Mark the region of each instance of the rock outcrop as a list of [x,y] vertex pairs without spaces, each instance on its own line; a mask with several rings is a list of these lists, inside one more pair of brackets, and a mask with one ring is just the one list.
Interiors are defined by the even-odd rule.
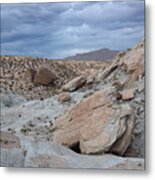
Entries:
[[[141,130],[138,136],[136,128],[137,129],[140,123],[144,128],[144,114],[140,113],[140,108],[143,112],[144,99],[143,95],[144,95],[144,79],[144,42],[141,42],[133,49],[122,54],[117,56],[115,60],[107,64],[107,67],[103,71],[98,73],[95,80],[98,84],[96,88],[97,92],[85,99],[81,102],[77,104],[67,111],[56,120],[53,127],[53,138],[54,142],[62,144],[67,146],[71,148],[78,145],[82,153],[90,154],[97,153],[106,152],[110,152],[122,155],[126,152],[129,146],[138,147],[138,152],[144,152],[142,145],[144,148],[144,144],[138,143],[138,138],[140,143],[142,138],[143,140],[144,130]],[[98,91],[104,88],[108,91]],[[113,120],[113,127],[111,124],[111,120]],[[130,59],[136,59],[131,61]],[[117,122],[119,124],[117,127]]]
[[[130,126],[132,131],[134,124],[134,118],[132,114],[132,108],[125,104],[119,105],[113,104],[112,95],[107,91],[99,91],[84,100],[76,105],[57,119],[53,127],[53,140],[55,143],[59,143],[70,147],[78,143],[80,144],[80,148],[81,152],[87,154],[96,153],[107,152],[110,148],[125,132]],[[123,145],[122,149],[123,153],[127,148],[131,140],[131,138],[126,139],[126,144]],[[130,136],[130,134],[127,135]]]

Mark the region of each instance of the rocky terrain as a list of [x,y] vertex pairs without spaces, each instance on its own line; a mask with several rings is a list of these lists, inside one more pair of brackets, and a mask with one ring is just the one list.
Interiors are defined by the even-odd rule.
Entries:
[[135,47],[129,50],[119,53],[115,58],[108,62],[96,61],[50,61],[46,59],[26,57],[1,56],[0,68],[1,72],[0,78],[1,82],[1,135],[0,139],[1,145],[1,166],[28,167],[44,167],[67,168],[83,168],[106,169],[131,169],[144,170],[145,166],[145,147],[144,143],[145,133],[145,95],[144,83],[145,79],[144,56],[144,40]]
[[119,52],[119,51],[107,49],[108,48],[104,48],[102,49],[93,51],[85,53],[79,53],[74,56],[70,56],[64,59],[67,60],[75,60],[90,61],[107,61],[113,59]]

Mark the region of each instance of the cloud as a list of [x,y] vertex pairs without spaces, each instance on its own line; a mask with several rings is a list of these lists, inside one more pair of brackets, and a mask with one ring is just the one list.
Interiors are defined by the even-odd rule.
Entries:
[[44,57],[53,58],[61,58],[72,55],[76,53],[89,51],[106,47],[112,49],[122,50],[131,47],[144,37],[144,1],[131,1],[129,2],[85,2],[63,3],[47,3],[15,4],[2,4],[1,7],[1,53],[11,55],[23,55]]

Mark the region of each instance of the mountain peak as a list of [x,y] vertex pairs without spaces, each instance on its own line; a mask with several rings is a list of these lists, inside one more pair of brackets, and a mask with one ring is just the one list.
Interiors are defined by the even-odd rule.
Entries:
[[119,52],[120,51],[112,50],[111,50],[107,48],[103,48],[101,49],[92,51],[83,53],[77,53],[76,55],[72,56],[70,56],[63,59],[66,60],[84,60],[88,61],[86,60],[91,61],[89,60],[95,61],[93,60],[100,61],[107,61],[113,59]]

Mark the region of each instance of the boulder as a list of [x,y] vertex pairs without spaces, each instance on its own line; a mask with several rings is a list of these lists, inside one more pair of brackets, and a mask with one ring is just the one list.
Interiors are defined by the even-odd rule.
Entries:
[[114,71],[118,66],[119,65],[115,62],[112,62],[112,64],[108,66],[101,72],[99,71],[97,75],[96,76],[95,81],[97,82],[101,82],[102,81]]
[[[120,155],[123,155],[127,149],[131,141],[133,127],[134,127],[133,123],[134,121],[132,111],[129,105],[123,105],[121,106],[116,108],[116,110],[109,116],[105,117],[106,124],[103,124],[103,119],[101,118],[105,115],[101,113],[103,115],[98,119],[102,122],[96,125],[95,120],[90,122],[89,121],[85,122],[84,126],[83,126],[81,131],[82,131],[81,135],[82,137],[80,143],[80,148],[82,152],[87,154],[94,153],[108,152],[108,151],[113,152]],[[91,130],[93,133],[94,129],[96,132],[94,138],[91,134]],[[114,147],[112,151],[109,149],[113,146]]]
[[132,89],[126,89],[120,92],[122,96],[122,99],[125,100],[129,100],[134,98],[134,91],[136,90]]
[[54,82],[56,79],[56,75],[52,72],[49,70],[45,68],[43,68],[39,70],[36,74],[34,78],[34,82],[35,84],[48,85],[54,83]]
[[[130,106],[126,104],[118,105],[113,103],[112,98],[112,94],[107,90],[97,92],[75,105],[58,118],[55,122],[53,128],[53,142],[61,144],[71,147],[79,143],[80,149],[83,154],[91,154],[98,153],[107,152],[112,146],[126,131],[131,123],[131,127],[133,128],[133,124],[131,122],[135,118],[132,117],[133,112]],[[129,144],[131,139],[129,138],[124,146]]]
[[70,93],[66,92],[64,92],[58,95],[58,101],[62,103],[65,102],[69,101],[71,97],[70,98]]
[[70,91],[71,92],[76,90],[83,86],[83,85],[86,81],[86,78],[83,76],[79,76],[75,78],[70,81],[62,87],[62,91]]

